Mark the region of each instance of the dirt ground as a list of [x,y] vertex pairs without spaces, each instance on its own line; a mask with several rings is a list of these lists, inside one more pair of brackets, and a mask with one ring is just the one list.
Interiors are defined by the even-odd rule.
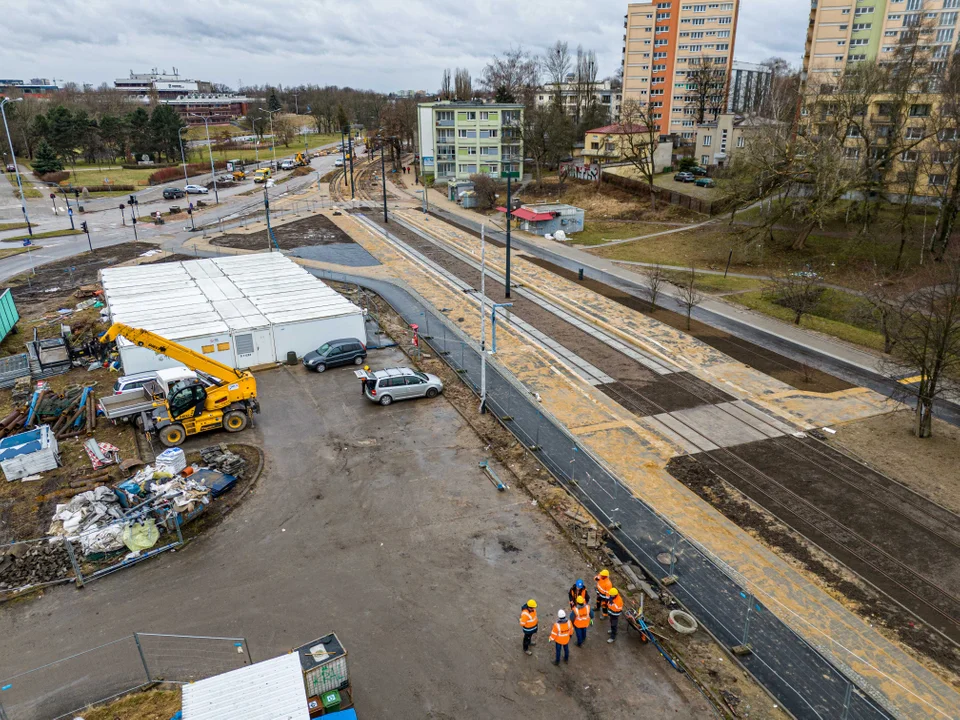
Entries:
[[690,221],[703,217],[677,206],[662,202],[656,210],[652,210],[648,201],[639,199],[634,195],[612,185],[583,182],[568,180],[561,186],[556,178],[545,178],[543,185],[539,188],[532,183],[525,186],[518,196],[524,204],[555,202],[567,203],[584,209],[588,224],[592,220],[639,220],[652,222],[663,221],[679,222]]
[[891,477],[920,494],[956,513],[960,513],[960,429],[935,418],[933,438],[917,439],[913,432],[914,413],[909,409],[836,426],[837,434],[827,438],[830,443],[853,454],[878,471]]
[[[278,244],[284,249],[332,244],[353,243],[353,239],[323,215],[316,215],[299,221],[281,225],[273,229]],[[261,232],[246,234],[228,234],[211,240],[211,244],[233,248],[251,250],[262,250],[268,246],[267,230]]]
[[[570,517],[589,518],[587,511],[575,501],[522,444],[490,413],[482,415],[476,412],[476,396],[450,367],[427,352],[417,364],[421,369],[439,376],[444,380],[444,395],[485,442],[496,459],[513,473],[518,483],[552,519],[585,558],[598,567],[610,564],[610,550],[588,548],[587,533],[593,525]],[[687,637],[671,633],[664,638],[667,649],[679,657],[695,681],[726,717],[738,717],[729,713],[729,703],[735,703],[742,717],[761,718],[783,718],[781,710],[772,707],[769,697],[739,666],[725,658],[725,652],[702,632]],[[404,351],[410,346],[411,335],[408,325],[380,298],[370,293],[378,321]],[[667,627],[666,619],[669,609],[662,604],[648,601],[643,611],[655,629]],[[613,571],[616,587],[626,587],[630,580]],[[639,604],[639,594],[629,593],[626,606],[636,608]],[[643,570],[633,567],[642,576]]]

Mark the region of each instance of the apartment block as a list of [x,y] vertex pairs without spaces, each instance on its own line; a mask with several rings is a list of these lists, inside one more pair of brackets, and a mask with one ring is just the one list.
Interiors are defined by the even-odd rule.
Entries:
[[[608,118],[611,122],[616,121],[619,117],[622,98],[622,90],[614,86],[610,79],[596,82],[589,92],[593,97],[594,102],[608,112]],[[561,106],[568,115],[572,116],[576,113],[577,97],[580,93],[572,73],[567,76],[566,81],[560,84],[560,98]],[[557,91],[556,83],[546,83],[538,90],[535,100],[537,107],[543,107],[553,102]]]
[[438,101],[418,104],[418,133],[422,172],[425,177],[444,182],[467,179],[473,174],[484,174],[494,178],[523,177],[523,152],[520,132],[524,106],[520,104],[486,104],[479,102]]
[[688,75],[694,74],[697,66],[707,58],[715,65],[728,68],[723,87],[729,85],[729,69],[732,63],[740,0],[692,2],[688,0],[649,0],[629,4],[624,24],[623,71],[623,101],[635,100],[645,105],[651,102],[661,136],[676,135],[691,141],[695,136],[696,110],[691,101]]
[[840,74],[849,62],[886,62],[894,57],[900,35],[922,25],[921,42],[930,46],[933,69],[943,68],[957,46],[957,27],[960,0],[812,0],[804,60],[804,79],[813,82],[826,76]]
[[728,98],[726,110],[729,113],[749,114],[759,112],[768,93],[772,78],[772,71],[770,66],[733,60],[728,89]]

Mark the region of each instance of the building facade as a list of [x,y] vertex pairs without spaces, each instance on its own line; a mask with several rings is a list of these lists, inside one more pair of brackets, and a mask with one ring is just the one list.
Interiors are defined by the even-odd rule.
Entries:
[[772,72],[770,66],[734,60],[731,67],[726,112],[743,114],[756,113],[760,112],[765,98],[769,90],[772,77]]
[[[581,155],[584,165],[589,166],[596,163],[602,165],[626,160],[640,144],[647,132],[645,127],[615,124],[589,130],[585,133],[583,149]],[[663,168],[670,165],[673,146],[671,142],[660,142],[649,148],[653,153],[654,168]]]
[[48,98],[61,90],[60,86],[44,78],[34,78],[27,82],[20,79],[0,79],[0,96],[44,98]]
[[753,135],[760,129],[766,126],[775,127],[776,121],[754,115],[744,116],[733,113],[723,113],[714,120],[697,125],[695,158],[701,166],[722,168],[730,164],[737,152],[749,146]]
[[523,177],[523,153],[521,137],[523,104],[485,104],[481,102],[438,101],[418,104],[418,133],[421,171],[425,178],[441,182],[469,179],[472,174],[483,174],[494,178]]
[[688,76],[696,73],[696,67],[708,58],[715,67],[727,67],[724,88],[729,81],[729,69],[732,63],[740,0],[724,0],[715,2],[682,0],[648,0],[629,4],[624,24],[623,71],[623,101],[634,100],[643,104],[652,103],[661,136],[676,135],[688,140],[694,138],[696,109],[691,103]]
[[[608,111],[608,120],[615,123],[619,118],[622,99],[622,89],[614,87],[610,80],[605,80],[595,84],[591,93],[595,102]],[[561,105],[566,113],[571,116],[575,114],[578,93],[577,86],[571,73],[568,77],[566,82],[560,84]],[[543,107],[552,102],[556,91],[556,83],[547,83],[538,90],[535,100],[537,107]]]

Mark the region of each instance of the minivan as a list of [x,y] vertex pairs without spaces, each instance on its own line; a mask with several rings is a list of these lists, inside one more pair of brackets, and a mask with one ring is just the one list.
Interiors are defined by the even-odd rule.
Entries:
[[291,170],[296,167],[296,163],[292,160],[285,160],[281,162],[280,167],[281,170]]
[[363,365],[367,355],[365,345],[359,340],[355,338],[342,338],[324,343],[317,350],[306,353],[302,360],[304,366],[308,369],[323,372],[328,368],[352,363],[358,365]]
[[181,366],[127,375],[118,378],[114,386],[114,395],[140,388],[152,381],[159,383],[162,389],[166,392],[177,382],[184,380],[198,380],[197,372]]
[[406,367],[396,367],[371,372],[357,371],[360,376],[366,378],[364,393],[368,400],[386,406],[396,401],[421,397],[434,398],[443,391],[443,384],[441,379],[434,375],[417,371]]

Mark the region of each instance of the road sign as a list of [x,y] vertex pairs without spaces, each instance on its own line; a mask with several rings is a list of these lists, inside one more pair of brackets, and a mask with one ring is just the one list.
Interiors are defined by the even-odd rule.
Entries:
[[30,240],[28,239],[24,239],[22,243],[23,248],[24,247],[27,247],[31,245],[32,244]]
[[72,208],[68,208],[68,215],[72,217],[73,215],[73,210]]

